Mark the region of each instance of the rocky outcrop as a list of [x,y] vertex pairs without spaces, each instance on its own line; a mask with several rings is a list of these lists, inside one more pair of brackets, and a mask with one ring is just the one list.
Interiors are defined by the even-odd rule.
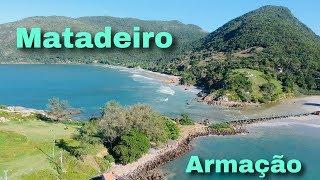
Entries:
[[44,110],[40,110],[29,108],[27,108],[19,106],[9,106],[4,109],[2,109],[2,110],[10,112],[15,112],[20,113],[27,116],[33,113],[36,114],[47,115],[47,114]]
[[201,92],[197,94],[198,98],[198,102],[204,102],[208,104],[209,105],[216,105],[228,107],[236,107],[253,106],[259,106],[259,103],[246,102],[232,101],[227,99],[229,98],[214,98],[214,96],[209,94],[203,93],[205,92]]

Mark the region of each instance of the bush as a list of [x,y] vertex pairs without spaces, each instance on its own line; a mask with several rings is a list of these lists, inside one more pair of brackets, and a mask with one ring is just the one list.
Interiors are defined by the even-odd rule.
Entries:
[[98,143],[101,142],[101,138],[100,131],[97,125],[97,120],[90,120],[90,121],[86,123],[82,126],[79,129],[79,134],[74,137],[75,139],[80,141],[85,142],[92,144]]
[[59,98],[52,98],[47,101],[49,101],[48,105],[50,118],[57,121],[61,121],[70,120],[73,115],[76,115],[81,113],[81,110],[72,108],[69,106],[68,101],[64,100],[60,100]]
[[272,99],[270,95],[264,94],[260,97],[262,98],[259,98],[259,102],[264,103],[270,102]]
[[116,161],[123,164],[127,164],[132,162],[140,158],[143,154],[147,152],[150,147],[150,142],[147,136],[144,134],[136,130],[132,130],[129,134],[122,136],[120,142],[113,149],[113,153],[114,151]]
[[187,113],[183,113],[182,115],[181,113],[181,119],[179,121],[180,124],[183,125],[193,125],[194,123]]
[[109,154],[107,155],[102,158],[98,157],[94,157],[95,159],[95,161],[98,165],[101,172],[105,172],[107,170],[111,167],[111,163],[114,162],[114,158],[110,155]]
[[0,105],[0,109],[7,109],[7,106],[3,105]]
[[133,128],[144,134],[153,142],[157,143],[167,142],[168,138],[165,131],[166,122],[168,118],[153,110],[150,106],[141,104],[134,105],[129,107],[124,107],[119,104],[115,102],[110,102],[103,108],[102,112],[102,116],[99,120],[99,124],[98,124],[103,140],[107,145],[112,147],[115,142],[119,140],[120,137],[129,133]]
[[211,128],[218,131],[232,131],[234,130],[229,123],[223,122],[222,123],[218,123],[210,125],[210,129]]
[[165,129],[168,135],[168,138],[174,140],[178,138],[179,137],[179,133],[180,133],[179,129],[177,125],[174,121],[170,120],[167,120],[165,124],[166,124],[166,129]]
[[276,93],[274,92],[276,88],[274,84],[269,82],[267,83],[262,84],[260,87],[259,87],[262,92],[262,93],[267,94],[272,94]]
[[229,74],[226,80],[227,89],[235,91],[240,90],[246,92],[252,92],[252,82],[247,78],[246,74],[237,72],[231,72],[233,73]]
[[110,163],[114,162],[115,160],[112,155],[108,154],[109,155],[104,156],[105,161],[109,162]]

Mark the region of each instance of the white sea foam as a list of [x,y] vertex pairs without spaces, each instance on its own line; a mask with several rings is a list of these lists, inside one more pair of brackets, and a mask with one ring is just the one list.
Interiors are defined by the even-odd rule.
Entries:
[[132,77],[134,81],[155,81],[155,79],[150,77],[148,77],[138,74],[134,74],[130,76]]
[[195,94],[200,92],[201,90],[194,87],[187,90],[192,93],[196,93]]
[[174,95],[175,93],[175,91],[169,87],[168,86],[164,86],[162,85],[158,90],[158,92],[165,94]]
[[122,69],[118,68],[119,71],[122,72],[132,72],[128,69]]
[[161,98],[160,101],[165,102],[166,102],[170,99],[168,97],[166,98]]
[[296,125],[306,126],[314,128],[320,128],[320,125],[319,124],[307,123],[293,123]]
[[289,121],[285,121],[283,122],[266,122],[253,125],[251,126],[256,126],[269,127],[286,126],[305,126],[315,128],[320,128],[320,124],[317,124],[305,122],[297,122]]

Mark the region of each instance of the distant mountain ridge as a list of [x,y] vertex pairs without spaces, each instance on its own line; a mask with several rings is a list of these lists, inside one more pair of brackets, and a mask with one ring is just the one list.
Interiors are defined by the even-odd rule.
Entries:
[[[187,49],[191,47],[189,44],[198,39],[205,36],[207,33],[199,27],[194,25],[187,25],[177,21],[161,21],[141,20],[133,18],[121,18],[106,16],[100,16],[72,18],[61,16],[37,16],[27,18],[17,21],[0,25],[0,62],[23,62],[30,63],[34,62],[47,63],[91,63],[95,61],[106,63],[126,65],[130,66],[139,65],[161,59],[169,59],[181,53],[185,48]],[[99,31],[103,31],[105,26],[111,26],[114,32],[121,31],[132,32],[135,25],[141,27],[141,31],[150,31],[155,32],[166,31],[172,34],[175,39],[174,42],[174,47],[167,50],[161,50],[156,48],[140,50],[141,49],[115,50],[116,49],[108,50],[68,50],[64,49],[58,50],[50,50],[46,49],[36,50],[16,50],[16,28],[21,26],[29,28],[34,27],[41,27],[43,31],[51,31],[62,32],[65,27],[70,27],[74,32],[83,31],[94,33]]]

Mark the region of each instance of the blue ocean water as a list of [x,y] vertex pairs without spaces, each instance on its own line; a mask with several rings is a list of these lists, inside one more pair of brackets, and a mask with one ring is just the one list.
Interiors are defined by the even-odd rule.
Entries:
[[193,101],[196,93],[193,91],[186,91],[180,87],[172,85],[165,84],[156,79],[139,74],[129,70],[121,69],[116,69],[98,66],[84,65],[0,65],[0,104],[16,106],[23,106],[31,108],[46,109],[49,98],[56,97],[67,100],[72,107],[83,109],[83,117],[97,116],[100,112],[100,108],[104,106],[108,101],[113,100],[117,101],[123,105],[131,105],[137,103],[143,103],[151,105],[157,110],[171,116],[178,116],[181,112],[186,112],[197,119],[203,119],[208,118],[218,120],[232,119],[235,115],[239,114],[239,111],[231,111],[225,108],[208,106],[204,104]]

